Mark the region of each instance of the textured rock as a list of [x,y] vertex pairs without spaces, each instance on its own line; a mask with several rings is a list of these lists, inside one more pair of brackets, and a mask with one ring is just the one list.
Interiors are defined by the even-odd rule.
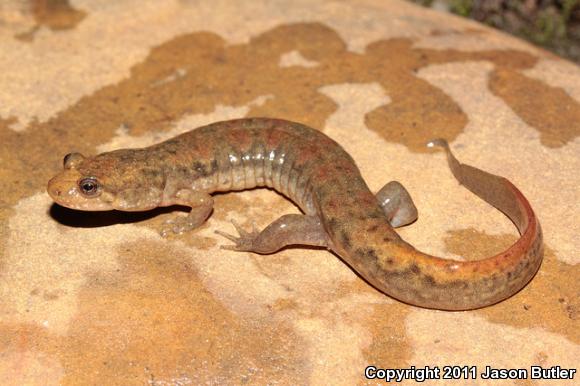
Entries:
[[[88,1],[34,9],[27,15],[23,2],[13,1],[0,8],[0,273],[0,384],[134,384],[177,385],[206,383],[363,384],[365,366],[401,368],[455,364],[529,369],[531,365],[574,367],[580,355],[579,182],[580,156],[580,70],[576,66],[518,40],[474,23],[393,0],[325,1]],[[124,146],[144,146],[212,121],[258,115],[302,121],[325,132],[347,148],[374,190],[393,178],[405,183],[419,207],[420,219],[399,233],[422,251],[447,256],[466,255],[474,260],[500,251],[516,239],[516,231],[506,218],[456,184],[441,153],[428,152],[423,143],[434,137],[447,137],[461,160],[510,179],[526,194],[544,226],[546,259],[534,281],[514,297],[492,307],[464,313],[446,313],[419,309],[394,301],[369,287],[335,256],[322,250],[288,249],[269,257],[221,250],[214,229],[230,230],[229,218],[265,225],[283,213],[294,213],[297,208],[272,191],[255,191],[218,196],[211,220],[191,234],[166,240],[156,235],[160,224],[170,215],[167,210],[141,214],[75,212],[53,206],[44,190],[47,180],[60,168],[63,155],[74,150],[89,154]]]

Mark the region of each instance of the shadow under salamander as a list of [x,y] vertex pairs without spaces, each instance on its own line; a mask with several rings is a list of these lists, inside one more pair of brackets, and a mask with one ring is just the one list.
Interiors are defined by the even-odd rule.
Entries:
[[49,210],[49,214],[54,220],[63,225],[72,227],[85,228],[91,228],[107,226],[119,224],[136,223],[150,219],[159,215],[179,211],[188,212],[189,208],[181,206],[160,207],[152,210],[145,211],[127,212],[114,210],[106,211],[85,211],[70,209],[53,203]]

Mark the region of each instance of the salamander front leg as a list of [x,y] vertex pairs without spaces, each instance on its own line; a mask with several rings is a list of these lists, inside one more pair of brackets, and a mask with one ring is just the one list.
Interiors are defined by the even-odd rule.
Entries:
[[329,247],[329,240],[322,226],[318,217],[298,214],[289,214],[280,217],[260,232],[254,227],[252,231],[248,232],[243,229],[234,221],[232,221],[239,235],[237,237],[221,231],[214,232],[234,242],[234,245],[230,245],[220,246],[224,249],[253,252],[261,254],[268,254],[273,253],[289,245],[304,245],[324,247]]
[[183,189],[178,191],[173,199],[173,204],[191,207],[191,211],[185,216],[178,216],[165,222],[161,230],[161,236],[166,237],[171,233],[176,234],[181,234],[198,227],[208,218],[213,208],[213,198],[208,194],[204,192],[199,192],[186,189]]
[[418,212],[408,191],[398,181],[391,181],[382,188],[379,191],[376,195],[377,199],[387,216],[392,227],[400,227],[409,224],[417,220]]

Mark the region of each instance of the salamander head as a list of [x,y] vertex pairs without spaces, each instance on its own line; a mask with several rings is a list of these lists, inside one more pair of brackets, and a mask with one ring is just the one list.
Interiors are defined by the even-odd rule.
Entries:
[[47,191],[54,201],[60,205],[73,209],[93,211],[113,210],[134,211],[147,210],[158,206],[161,201],[164,183],[164,177],[157,169],[151,168],[144,155],[139,154],[139,150],[118,150],[113,152],[105,153],[89,158],[77,153],[70,153],[64,157],[63,166],[63,171],[51,179],[48,183]]

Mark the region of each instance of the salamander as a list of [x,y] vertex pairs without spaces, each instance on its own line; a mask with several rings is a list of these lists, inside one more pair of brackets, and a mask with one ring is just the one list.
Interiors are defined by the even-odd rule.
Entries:
[[372,286],[395,299],[417,306],[445,310],[470,310],[494,304],[515,294],[531,280],[541,264],[543,253],[542,233],[539,222],[528,201],[516,187],[506,179],[459,162],[444,139],[433,140],[428,145],[444,148],[451,171],[458,182],[506,215],[514,223],[520,234],[519,239],[504,252],[478,261],[464,261],[435,257],[417,250],[398,235],[393,228],[411,223],[417,218],[417,211],[409,194],[401,184],[395,181],[387,183],[375,196],[370,190],[351,156],[337,143],[319,131],[299,123],[269,118],[245,118],[214,123],[188,132],[149,147],[117,150],[89,157],[73,152],[64,157],[64,170],[49,181],[47,191],[56,203],[69,208],[88,211],[118,210],[125,211],[140,211],[175,205],[190,206],[191,212],[164,223],[162,235],[190,231],[206,221],[213,208],[212,193],[266,187],[274,189],[297,204],[303,213],[283,215],[262,230],[246,230],[234,222],[238,235],[215,231],[234,243],[222,248],[264,254],[273,253],[288,245],[307,245],[327,248],[335,253]]

